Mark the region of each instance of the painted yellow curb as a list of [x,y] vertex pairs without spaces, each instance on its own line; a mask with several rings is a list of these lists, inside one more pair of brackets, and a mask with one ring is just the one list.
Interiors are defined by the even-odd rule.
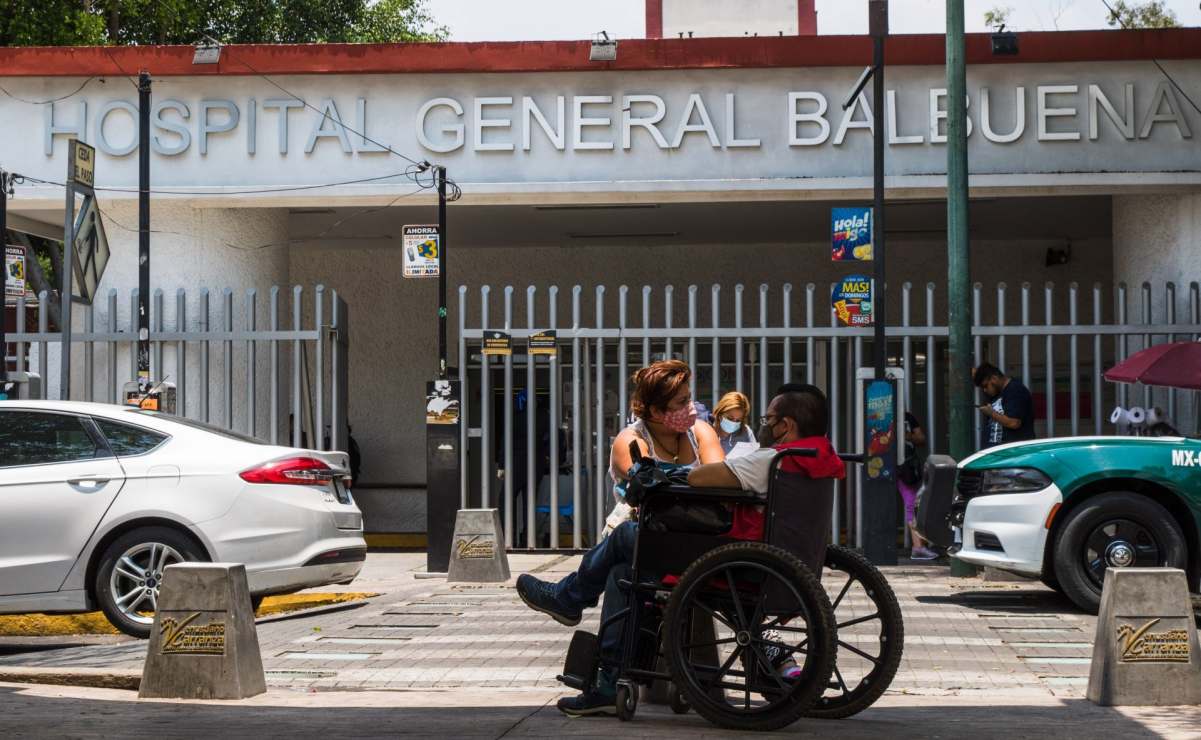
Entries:
[[[49,614],[28,614],[0,616],[0,636],[21,637],[120,634],[107,620],[101,611],[87,613],[63,615]],[[301,593],[266,597],[256,616],[262,617],[375,597],[377,593],[348,592],[344,593]]]

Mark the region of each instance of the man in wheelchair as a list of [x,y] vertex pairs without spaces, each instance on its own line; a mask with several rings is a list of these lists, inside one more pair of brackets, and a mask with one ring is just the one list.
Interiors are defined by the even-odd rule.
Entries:
[[[845,478],[845,468],[826,435],[828,424],[828,406],[824,394],[815,386],[789,384],[772,400],[762,420],[758,436],[761,449],[737,458],[695,467],[687,476],[688,485],[699,488],[739,489],[766,494],[773,463],[778,451],[793,448],[813,449],[817,454],[807,457],[790,457],[782,461],[780,470],[813,478]],[[565,626],[577,626],[585,608],[594,607],[603,593],[602,623],[628,606],[627,593],[617,586],[620,579],[628,579],[635,553],[638,524],[629,520],[616,527],[610,535],[584,555],[579,569],[556,583],[545,582],[527,574],[518,577],[517,592],[528,607],[547,614]],[[616,676],[602,667],[592,690],[559,701],[558,708],[569,716],[616,714]],[[729,529],[721,536],[741,540],[761,540],[764,532],[764,507],[750,504],[735,504]],[[621,629],[602,630],[600,651],[611,660],[621,652]],[[654,563],[639,563],[642,570],[653,569]],[[780,655],[779,663],[789,657]],[[824,538],[819,544],[824,551]]]

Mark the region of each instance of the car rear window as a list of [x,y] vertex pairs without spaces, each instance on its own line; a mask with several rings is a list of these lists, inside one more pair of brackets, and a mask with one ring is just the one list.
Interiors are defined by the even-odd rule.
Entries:
[[236,432],[211,424],[183,417],[153,411],[134,408],[129,408],[128,413],[143,415],[175,423],[230,439],[254,444],[265,445],[270,444],[258,438]]
[[104,436],[114,454],[119,457],[126,457],[144,454],[151,451],[168,439],[168,435],[142,427],[125,424],[101,417],[92,417]]

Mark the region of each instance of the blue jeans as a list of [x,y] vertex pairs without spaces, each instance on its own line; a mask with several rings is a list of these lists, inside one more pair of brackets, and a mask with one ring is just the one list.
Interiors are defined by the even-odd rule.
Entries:
[[[602,622],[627,607],[627,595],[617,587],[618,578],[630,578],[637,534],[637,523],[628,521],[616,527],[610,535],[585,554],[578,570],[566,576],[554,586],[555,599],[566,611],[573,612],[596,606],[601,595],[605,594],[601,615]],[[602,653],[613,656],[620,653],[622,625],[617,623],[600,635]]]

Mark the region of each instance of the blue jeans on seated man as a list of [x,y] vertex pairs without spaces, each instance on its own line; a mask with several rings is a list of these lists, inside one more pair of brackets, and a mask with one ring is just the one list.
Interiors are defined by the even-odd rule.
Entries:
[[[554,585],[555,599],[568,611],[577,612],[596,605],[602,593],[604,598],[601,614],[601,624],[627,606],[627,595],[616,586],[619,579],[631,577],[638,523],[629,520],[615,528],[610,535],[584,555],[580,567]],[[602,654],[614,659],[620,654],[621,646],[622,623],[618,622],[599,635]]]

